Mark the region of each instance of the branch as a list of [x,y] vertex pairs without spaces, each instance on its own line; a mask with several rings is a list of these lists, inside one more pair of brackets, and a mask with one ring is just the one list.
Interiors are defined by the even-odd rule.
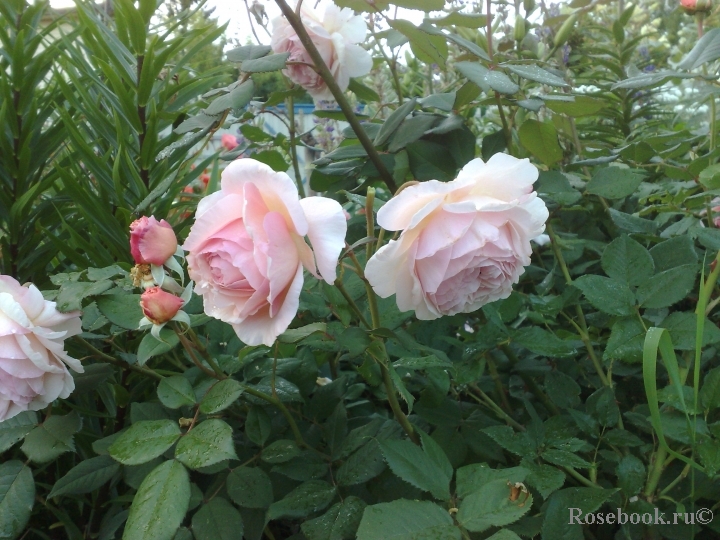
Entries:
[[300,18],[287,3],[285,0],[275,0],[277,4],[293,29],[311,58],[319,75],[323,79],[359,140],[386,186],[393,193],[398,189],[391,174],[386,168],[372,142],[361,126],[348,101],[343,92],[340,88],[306,30]]

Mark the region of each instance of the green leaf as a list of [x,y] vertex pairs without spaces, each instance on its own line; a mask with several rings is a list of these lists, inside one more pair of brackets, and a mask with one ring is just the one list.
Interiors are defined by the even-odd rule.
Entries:
[[572,343],[562,340],[552,333],[537,326],[523,327],[515,332],[512,339],[514,343],[531,351],[542,356],[554,357],[573,356],[576,352],[576,348]]
[[251,407],[245,422],[245,432],[248,439],[257,445],[262,446],[270,435],[272,429],[271,420],[267,412],[261,407],[256,405]]
[[284,172],[288,170],[289,164],[282,154],[276,150],[266,150],[253,154],[253,159],[269,165],[274,170],[280,172]]
[[528,495],[526,502],[522,495],[515,501],[511,501],[509,497],[510,491],[507,480],[494,480],[484,485],[478,490],[467,496],[460,505],[457,515],[458,523],[471,532],[482,532],[493,526],[501,527],[512,523],[516,521],[529,511],[532,505],[532,495]]
[[427,114],[420,114],[406,119],[392,136],[388,148],[389,152],[394,153],[404,148],[409,144],[417,140],[421,137],[438,122],[438,116]]
[[571,117],[580,117],[591,116],[597,113],[601,110],[606,107],[606,101],[588,96],[574,96],[574,101],[567,101],[549,100],[545,101],[545,106],[556,113],[565,114]]
[[704,465],[706,474],[711,478],[717,475],[718,471],[720,471],[720,444],[717,440],[703,439],[697,446],[697,452],[703,465]]
[[81,462],[56,482],[47,498],[51,498],[67,494],[78,494],[89,493],[100,487],[111,479],[120,470],[120,465],[109,456],[101,455]]
[[199,511],[195,513],[192,519],[192,529],[195,540],[235,540],[242,537],[244,530],[242,516],[231,504],[224,499],[219,497],[215,497],[201,507]]
[[704,378],[703,385],[699,393],[699,400],[705,410],[710,410],[716,408],[720,408],[720,367],[716,367],[708,372]]
[[446,360],[440,358],[434,355],[428,355],[430,356],[416,357],[404,357],[397,360],[391,365],[396,368],[402,368],[416,370],[421,370],[438,367],[454,369],[452,363]]
[[257,59],[265,56],[272,52],[272,47],[264,45],[246,45],[231,50],[226,53],[227,61],[239,63],[249,59]]
[[706,168],[699,173],[698,178],[699,183],[709,190],[712,190],[720,188],[720,164],[714,164]]
[[243,392],[243,388],[240,383],[233,379],[228,378],[217,382],[211,387],[203,398],[199,407],[201,413],[208,414],[214,414],[227,408],[235,402]]
[[502,529],[485,540],[521,540],[521,538],[515,533],[507,529]]
[[169,328],[165,327],[160,332],[160,341],[149,333],[144,336],[138,348],[137,355],[138,364],[142,366],[151,358],[169,351],[179,343],[179,339],[176,333]]
[[550,497],[542,526],[542,540],[556,540],[560,539],[575,540],[583,540],[582,526],[575,523],[570,523],[569,516],[569,508],[579,508],[583,515],[597,511],[603,503],[615,493],[618,489],[586,488],[569,488],[554,492]]
[[603,356],[603,360],[612,360],[617,359],[632,363],[642,361],[642,350],[646,330],[635,316],[618,319],[613,325]]
[[360,101],[373,102],[380,101],[380,97],[374,90],[363,84],[359,80],[355,78],[351,78],[349,82],[348,89],[355,94]]
[[383,440],[380,444],[383,454],[391,470],[402,479],[421,490],[430,492],[436,499],[450,500],[449,484],[452,476],[452,469],[448,477],[447,470],[442,469],[429,455],[412,442],[405,440]]
[[26,436],[23,444],[20,449],[32,462],[43,463],[53,460],[64,452],[75,450],[73,435],[81,429],[82,419],[75,411],[65,416],[52,416],[35,428]]
[[233,470],[227,478],[227,492],[231,499],[237,504],[242,507],[249,508],[266,508],[270,506],[274,500],[272,485],[270,479],[264,471],[257,467],[246,467],[242,466]]
[[408,156],[410,169],[414,178],[420,181],[432,180],[449,181],[453,179],[457,168],[456,163],[447,147],[437,143],[421,139],[407,145],[406,149]]
[[24,438],[37,424],[37,414],[33,411],[25,411],[15,416],[0,422],[0,453],[5,451]]
[[454,11],[443,17],[439,18],[429,18],[428,21],[438,26],[457,26],[476,29],[486,27],[487,17],[484,15],[473,13],[471,14]]
[[694,246],[694,243],[690,235],[682,235],[659,243],[652,247],[649,252],[653,259],[656,272],[662,272],[676,267],[693,263],[698,262],[698,256]]
[[[668,329],[676,350],[694,350],[696,345],[695,341],[697,332],[697,314],[690,312],[684,312],[674,311],[657,326]],[[705,318],[705,322],[702,343],[703,347],[720,342],[720,329],[714,324],[709,319]]]
[[291,53],[285,53],[273,54],[259,58],[249,58],[243,61],[241,65],[241,71],[248,73],[268,72],[280,70],[284,68]]
[[598,421],[602,426],[611,427],[618,423],[620,416],[620,412],[613,389],[609,387],[603,387],[596,391],[588,397],[585,403],[586,407],[586,412]]
[[654,274],[655,266],[652,255],[639,243],[628,236],[624,235],[612,241],[604,250],[601,261],[602,267],[608,276],[619,281],[623,281],[631,285],[639,285]]
[[503,67],[523,78],[548,85],[566,87],[570,85],[561,78],[546,70],[536,65],[520,65],[504,64]]
[[95,282],[67,282],[61,286],[56,299],[57,305],[57,309],[62,312],[76,311],[82,309],[82,300],[87,297],[98,295],[106,291],[113,286],[112,281],[106,280]]
[[302,532],[308,540],[350,540],[354,539],[366,505],[364,501],[354,496],[350,496],[332,506],[324,515],[301,524]]
[[388,21],[391,27],[398,31],[407,37],[410,43],[412,51],[421,60],[428,63],[436,63],[441,69],[445,69],[445,62],[448,52],[446,37],[443,35],[432,35],[422,30],[415,24],[406,20],[396,19]]
[[565,450],[553,449],[548,449],[541,453],[542,459],[552,464],[560,466],[565,466],[573,468],[590,468],[591,464],[587,461],[573,453]]
[[513,483],[524,481],[529,472],[525,467],[514,467],[493,469],[484,463],[480,464],[473,464],[462,467],[457,470],[456,483],[456,493],[459,498],[464,498],[473,493],[481,490],[483,486],[493,481],[500,480]]
[[140,306],[140,295],[134,294],[124,294],[122,295],[104,295],[96,298],[96,303],[99,310],[112,324],[128,330],[137,330],[139,323],[143,316]]
[[678,69],[693,70],[702,65],[720,58],[720,29],[714,28],[704,34],[697,42],[693,48],[682,61],[678,65]]
[[488,161],[494,154],[502,152],[506,149],[507,145],[505,134],[501,129],[493,133],[484,137],[483,137],[481,145],[481,153],[484,161]]
[[158,386],[157,392],[160,402],[165,406],[171,409],[176,409],[183,406],[195,404],[195,394],[189,380],[183,376],[177,375],[162,379]]
[[643,176],[632,170],[623,168],[610,166],[599,169],[593,176],[586,186],[586,192],[611,199],[622,199],[634,193],[642,182]]
[[[372,439],[347,458],[339,468],[336,475],[336,479],[339,485],[344,486],[348,486],[360,484],[378,476],[386,467],[382,452],[377,440]],[[351,438],[352,432],[351,433],[346,441]]]
[[394,111],[390,115],[380,128],[375,138],[374,143],[375,146],[380,146],[386,143],[400,126],[408,115],[414,110],[416,102],[416,98],[412,98],[401,105]]
[[335,487],[324,481],[318,480],[310,480],[302,484],[293,490],[282,499],[270,505],[267,515],[267,519],[271,520],[283,518],[302,518],[312,513],[322,510],[328,506],[336,496],[336,492]]
[[616,475],[618,479],[618,485],[625,493],[629,497],[638,494],[644,485],[646,477],[646,469],[644,463],[638,458],[630,454],[622,457],[616,468]]
[[188,473],[184,466],[175,460],[171,460],[163,463],[151,471],[141,484],[133,499],[122,540],[171,540],[183,520],[189,505],[191,491]]
[[522,146],[547,166],[551,166],[562,159],[563,155],[562,150],[559,145],[557,132],[553,124],[541,122],[533,119],[527,119],[520,127],[518,134]]
[[637,298],[640,305],[646,308],[662,308],[670,306],[683,299],[692,291],[695,285],[698,268],[696,264],[689,264],[676,267],[657,274],[643,283],[637,290]]
[[191,469],[196,469],[215,464],[227,459],[237,459],[234,445],[232,428],[225,422],[219,419],[208,419],[198,424],[191,430],[184,435],[178,443],[175,452],[175,458]]
[[560,470],[554,466],[543,464],[537,464],[533,461],[529,459],[523,459],[520,465],[530,471],[525,479],[525,483],[529,486],[537,489],[543,498],[547,499],[551,493],[561,488],[565,481],[565,474]]
[[444,4],[444,0],[392,0],[388,3],[404,8],[423,11],[426,12],[443,10]]
[[626,283],[613,279],[595,275],[584,275],[574,281],[573,285],[582,291],[587,300],[597,309],[611,315],[631,315],[634,311],[635,300],[632,292]]
[[262,451],[262,461],[273,464],[286,462],[300,455],[301,451],[295,442],[290,440],[276,440]]
[[621,229],[630,233],[653,234],[657,231],[658,225],[653,221],[635,216],[633,215],[621,212],[613,208],[609,208],[609,213],[615,225]]
[[11,460],[0,464],[0,538],[7,539],[14,539],[20,535],[28,523],[35,500],[35,484],[31,470],[28,466],[17,460]]
[[[236,86],[229,92],[215,99],[204,111],[205,114],[210,116],[219,115],[229,109],[237,110],[241,109],[247,105],[253,97],[254,89],[254,84],[252,79]],[[243,66],[247,62],[262,62],[267,59],[264,58],[256,60],[250,60],[243,62]]]
[[315,333],[325,333],[327,330],[327,323],[323,322],[315,322],[302,327],[289,330],[287,330],[278,336],[278,340],[283,343],[295,343]]
[[536,184],[535,183],[536,190],[544,200],[550,199],[560,205],[570,205],[574,204],[580,200],[582,196],[576,189],[572,187],[566,175],[558,171],[542,171]]
[[555,404],[562,408],[573,408],[579,405],[581,389],[573,378],[558,370],[554,370],[546,373],[544,381],[546,393]]
[[400,499],[391,502],[378,504],[366,507],[357,532],[357,540],[461,540],[461,530],[454,526],[452,518],[446,510],[429,501],[413,501]]
[[176,421],[168,420],[146,420],[136,422],[115,441],[108,449],[111,456],[116,460],[125,465],[137,465],[145,463],[161,455],[166,451],[180,438],[181,433]]

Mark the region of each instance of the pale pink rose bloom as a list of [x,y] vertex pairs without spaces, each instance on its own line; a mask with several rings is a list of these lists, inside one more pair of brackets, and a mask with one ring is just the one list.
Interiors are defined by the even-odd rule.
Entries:
[[[358,44],[364,42],[367,31],[365,20],[348,8],[340,8],[328,2],[325,6],[322,16],[311,7],[312,2],[304,2],[301,9],[301,19],[310,37],[341,89],[346,90],[351,78],[364,76],[369,73],[372,67],[372,58],[368,52]],[[330,100],[334,99],[326,84],[313,68],[313,62],[294,30],[282,15],[272,21],[273,30],[271,40],[272,49],[276,53],[290,52],[289,61],[304,63],[310,65],[290,65],[283,71],[292,81],[306,89],[317,100]]]
[[177,238],[170,224],[163,220],[158,221],[154,216],[149,217],[144,216],[130,224],[130,244],[132,256],[137,264],[153,264],[161,267],[177,250]]
[[162,324],[171,320],[178,312],[184,303],[182,299],[156,286],[145,290],[141,296],[140,303],[143,313],[148,320],[154,324]]
[[57,311],[55,302],[46,301],[35,285],[23,286],[11,277],[0,275],[0,422],[27,410],[41,410],[59,398],[67,398],[74,389],[74,381],[65,365],[80,373],[84,371],[80,362],[64,352],[64,340],[81,332],[80,312],[61,313]]
[[231,162],[222,173],[220,190],[203,199],[198,206],[195,222],[183,247],[189,252],[187,256],[189,276],[196,282],[195,293],[202,295],[206,314],[231,324],[242,341],[249,345],[272,344],[277,336],[288,328],[299,308],[299,298],[303,282],[303,268],[331,284],[335,281],[338,257],[343,247],[347,225],[340,204],[328,198],[310,197],[300,200],[296,186],[287,174],[274,172],[270,167],[251,158]]
[[377,294],[384,298],[395,294],[398,307],[401,311],[415,310],[418,319],[430,320],[446,315],[471,312],[490,302],[508,297],[530,260],[532,252],[530,240],[542,234],[549,214],[544,203],[531,188],[538,177],[538,170],[526,159],[521,160],[505,154],[496,154],[486,163],[477,158],[466,165],[455,180],[445,183],[433,180],[408,187],[382,207],[378,212],[377,223],[386,230],[403,231],[399,237],[380,249],[367,264],[365,274]]
[[236,136],[227,133],[222,135],[221,140],[221,144],[227,151],[231,151],[238,146],[238,142]]

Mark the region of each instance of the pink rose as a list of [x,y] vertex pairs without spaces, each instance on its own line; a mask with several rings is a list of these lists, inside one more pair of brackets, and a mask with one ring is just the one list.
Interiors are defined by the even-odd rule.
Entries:
[[407,187],[380,209],[377,218],[378,225],[389,231],[403,230],[399,238],[382,247],[367,263],[365,274],[379,297],[388,297],[395,293],[398,307],[403,311],[414,310],[419,319],[430,320],[446,315],[471,312],[490,302],[508,297],[530,260],[531,252],[530,240],[541,234],[549,214],[544,203],[531,188],[538,176],[538,170],[526,159],[521,160],[505,154],[496,154],[486,163],[477,158],[466,165],[455,180],[445,183],[434,180]]
[[[304,2],[301,9],[301,19],[310,37],[341,89],[346,91],[351,77],[359,77],[368,74],[372,67],[372,59],[369,53],[358,44],[364,42],[367,31],[367,26],[362,16],[357,15],[349,8],[340,8],[331,3],[327,4],[322,17],[311,7],[310,2]],[[273,28],[271,45],[275,53],[290,52],[289,61],[301,63],[289,66],[283,71],[292,81],[302,86],[317,100],[330,100],[334,99],[323,80],[314,69],[312,60],[293,29],[285,18],[281,16],[272,21]]]
[[154,216],[148,217],[144,216],[130,224],[130,243],[132,256],[137,264],[153,264],[161,267],[177,250],[177,239],[171,225],[164,220],[157,221]]
[[236,136],[227,133],[222,135],[221,140],[221,144],[225,149],[227,151],[231,151],[238,146],[238,142]]
[[143,313],[148,320],[154,324],[163,324],[171,320],[178,312],[184,303],[182,299],[156,286],[145,290],[141,296],[140,303]]
[[[343,247],[347,224],[340,205],[336,201],[321,197],[309,197],[299,201],[297,187],[286,173],[276,173],[268,166],[252,159],[244,159],[231,163],[222,173],[220,190],[206,197],[199,203],[195,221],[183,248],[189,252],[187,256],[189,276],[196,282],[195,293],[202,295],[206,314],[231,324],[242,341],[249,345],[272,344],[277,336],[287,328],[297,312],[303,280],[303,268],[332,284],[335,278],[338,256]],[[306,235],[313,249],[306,242]]]
[[46,301],[34,285],[22,286],[12,277],[0,275],[0,422],[27,410],[41,410],[58,398],[67,398],[74,389],[74,381],[66,366],[77,372],[83,372],[83,368],[79,361],[69,356],[64,350],[64,340],[81,332],[80,312],[62,313],[57,311],[55,302]]

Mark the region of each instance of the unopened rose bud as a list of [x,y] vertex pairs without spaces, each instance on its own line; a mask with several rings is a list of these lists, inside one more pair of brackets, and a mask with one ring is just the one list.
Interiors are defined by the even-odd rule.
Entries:
[[210,179],[210,175],[206,173],[202,173],[199,178],[205,188],[206,187],[208,186]]
[[227,151],[231,151],[238,146],[238,142],[235,136],[227,133],[222,135],[221,140],[221,144]]
[[177,239],[171,226],[164,220],[157,221],[153,216],[149,217],[144,216],[130,224],[130,241],[131,253],[137,264],[152,264],[162,266],[177,250]]
[[681,0],[680,4],[683,9],[689,14],[708,12],[712,9],[712,0]]
[[153,287],[146,290],[141,296],[140,303],[143,313],[148,320],[154,324],[163,324],[171,320],[178,312],[184,303],[182,299],[157,287]]

